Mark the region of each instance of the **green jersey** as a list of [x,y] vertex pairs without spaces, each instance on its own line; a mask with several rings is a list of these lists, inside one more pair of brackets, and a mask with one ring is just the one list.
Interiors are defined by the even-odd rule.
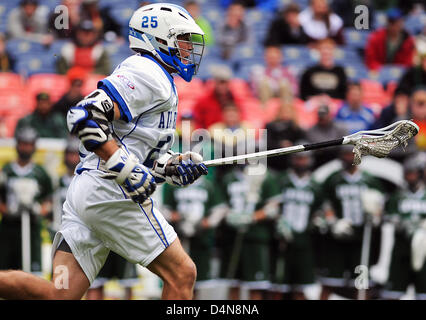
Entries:
[[[255,210],[263,207],[271,198],[276,196],[280,193],[275,179],[269,173],[262,177],[261,178],[261,183],[251,181],[251,177],[237,169],[229,172],[222,178],[223,184],[222,191],[231,212],[237,212],[251,215]],[[261,221],[256,223],[252,223],[245,234],[244,239],[250,241],[268,242],[271,238],[270,226],[268,221]],[[258,184],[258,190],[252,190],[253,186],[253,183]]]
[[[184,188],[180,187],[175,187],[168,184],[164,184],[163,195],[163,203],[171,210],[176,211],[180,214],[182,219],[180,227],[185,229],[187,236],[195,233],[197,227],[203,218],[208,216],[212,208],[224,202],[220,197],[220,193],[216,192],[212,183],[204,177],[202,177],[192,184]],[[200,240],[210,243],[213,239],[212,229],[202,233],[208,236],[206,237],[201,237]]]
[[345,171],[338,171],[331,175],[325,182],[323,188],[323,192],[325,197],[330,203],[337,218],[345,218],[349,220],[354,227],[361,227],[364,223],[364,211],[362,206],[361,197],[362,192],[369,189],[376,189],[382,192],[382,187],[379,181],[375,178],[367,173],[361,171],[357,171],[352,175],[351,175]]
[[424,187],[420,187],[416,192],[412,192],[409,190],[400,190],[394,193],[387,204],[386,209],[386,213],[389,215],[398,215],[402,222],[403,223],[410,223],[413,227],[421,220],[426,219],[426,191]]
[[285,218],[292,230],[294,239],[291,243],[298,244],[305,244],[309,242],[308,227],[313,214],[320,206],[321,202],[321,198],[319,195],[319,187],[310,176],[299,178],[293,171],[287,171],[279,176],[278,181],[281,192],[281,200],[282,204],[281,209],[281,213]]
[[44,168],[39,165],[34,163],[30,163],[24,167],[19,166],[15,161],[11,163],[7,163],[3,168],[3,173],[5,180],[3,183],[1,193],[2,200],[5,202],[11,213],[16,212],[19,205],[17,185],[20,181],[24,181],[26,185],[35,190],[34,201],[40,203],[42,202],[52,195],[53,189],[51,180]]

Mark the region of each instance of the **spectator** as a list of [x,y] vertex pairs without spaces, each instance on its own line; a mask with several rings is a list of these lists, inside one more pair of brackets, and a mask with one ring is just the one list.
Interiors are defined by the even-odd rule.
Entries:
[[302,11],[299,15],[299,20],[301,25],[309,40],[313,42],[327,38],[331,38],[338,44],[344,44],[343,31],[343,20],[337,15],[330,10],[327,0],[311,0],[309,7]]
[[69,136],[66,122],[65,118],[60,114],[53,112],[52,109],[53,104],[52,103],[49,94],[42,92],[36,96],[36,101],[37,101],[35,110],[33,113],[22,118],[18,122],[15,131],[15,136],[25,127],[30,127],[34,129],[37,133],[39,137],[46,138],[66,138]]
[[291,98],[298,93],[298,85],[295,78],[286,67],[283,66],[283,57],[281,49],[276,46],[268,46],[264,52],[264,56],[265,66],[254,67],[252,71],[251,82],[253,87],[262,103],[266,103],[270,99],[274,97],[280,97],[283,101]]
[[400,80],[398,86],[401,90],[410,95],[413,89],[421,85],[426,85],[426,41],[417,40],[417,53],[419,64],[412,67],[407,70]]
[[215,42],[213,30],[208,20],[204,18],[204,17],[200,15],[200,7],[197,1],[191,0],[185,2],[185,8],[193,18],[195,21],[204,32],[205,33],[204,38],[205,44],[208,46],[212,46]]
[[78,102],[82,100],[84,96],[82,92],[82,88],[86,77],[86,71],[80,67],[73,67],[68,71],[67,76],[70,85],[70,89],[54,104],[52,108],[53,112],[57,112],[61,114],[66,118],[66,113],[67,115],[68,110],[71,106],[75,106]]
[[341,124],[346,127],[347,131],[351,134],[363,130],[368,130],[372,126],[375,121],[375,117],[374,113],[371,109],[367,107],[362,104],[362,100],[363,98],[361,85],[358,83],[353,83],[348,85],[346,96],[346,101],[339,110],[335,118],[335,120]]
[[249,28],[244,19],[245,13],[245,9],[243,5],[239,2],[235,2],[230,5],[227,10],[225,20],[223,24],[219,27],[217,35],[217,42],[222,51],[221,54],[223,59],[229,59],[233,52],[234,48],[240,44],[249,42],[250,33]]
[[8,34],[11,38],[22,39],[38,42],[44,45],[49,45],[53,42],[54,38],[51,34],[48,34],[47,25],[49,10],[46,6],[40,5],[38,0],[21,0],[19,7],[14,8],[10,13],[8,19]]
[[415,139],[417,148],[422,151],[426,151],[426,87],[422,86],[415,89],[411,95],[410,106],[411,113],[413,121],[419,126],[420,130],[418,134],[416,135]]
[[409,94],[404,90],[400,88],[397,88],[394,93],[394,96],[391,104],[383,109],[380,114],[380,115],[371,128],[374,129],[385,127],[399,120],[409,119],[410,115],[409,106]]
[[79,9],[80,1],[72,0],[62,0],[61,5],[66,7],[68,11],[68,18],[66,27],[58,26],[58,23],[62,24],[64,22],[62,18],[63,12],[51,12],[49,20],[49,27],[51,31],[54,35],[56,39],[66,39],[71,38],[76,27],[78,26],[80,19]]
[[384,64],[397,64],[408,67],[412,66],[415,51],[414,48],[414,38],[403,29],[403,24],[404,22],[402,13],[398,8],[393,8],[387,11],[387,15],[388,23],[386,28],[379,29],[370,35],[365,49],[365,62],[368,68],[373,71],[378,71]]
[[[292,146],[296,141],[305,139],[305,133],[298,125],[295,118],[295,111],[292,103],[282,103],[277,119],[271,122],[266,124],[267,144],[267,150]],[[279,156],[277,157],[272,157],[268,159],[268,167],[278,171],[286,170],[288,167],[288,158],[285,156]]]
[[342,66],[337,66],[334,62],[335,42],[331,39],[322,39],[317,44],[317,49],[320,55],[320,59],[319,64],[309,67],[302,75],[299,89],[301,98],[306,100],[313,96],[325,94],[336,99],[344,99],[347,85],[347,77]]
[[111,66],[108,53],[102,44],[98,42],[99,40],[99,34],[91,21],[85,20],[80,23],[76,30],[75,36],[72,43],[68,43],[62,47],[60,56],[57,62],[57,71],[61,74],[66,74],[71,67],[80,67],[85,69],[91,73],[102,74],[104,75],[109,74]]
[[273,20],[269,26],[266,39],[264,43],[265,46],[281,45],[292,44],[305,44],[308,42],[308,38],[306,34],[300,24],[299,17],[300,8],[295,2],[289,5]]
[[[318,108],[318,119],[317,124],[308,130],[306,134],[306,139],[311,143],[316,143],[334,139],[342,138],[343,136],[347,135],[347,131],[342,127],[338,124],[334,123],[329,107],[325,103]],[[338,152],[338,147],[329,148],[320,150],[314,151],[314,166],[313,164],[314,170],[327,162],[335,159]]]
[[24,267],[22,263],[22,250],[21,217],[24,212],[28,212],[30,219],[30,239],[31,243],[30,254],[31,258],[30,265],[31,272],[41,274],[42,270],[41,259],[41,243],[42,218],[49,214],[52,208],[52,193],[53,189],[51,180],[45,169],[33,161],[33,155],[36,150],[37,138],[36,132],[30,128],[22,128],[17,132],[16,139],[16,147],[17,157],[16,161],[6,163],[2,169],[2,178],[0,182],[0,211],[2,214],[2,218],[0,226],[0,269],[21,269]]
[[229,82],[232,77],[232,72],[228,67],[217,66],[213,72],[214,83],[211,89],[201,98],[197,102],[194,107],[194,119],[196,124],[196,128],[209,128],[212,124],[223,121],[222,107],[230,103],[236,103],[233,94],[230,89]]
[[[208,128],[211,134],[214,139],[215,144],[217,143],[224,146],[220,149],[226,152],[226,147],[233,151],[237,143],[242,142],[246,143],[246,131],[250,128],[250,124],[246,122],[241,120],[240,109],[233,104],[230,103],[223,106],[222,111],[223,117],[223,121],[214,124]],[[230,156],[232,152],[229,152],[226,156]],[[225,154],[221,155],[225,156]]]
[[100,0],[83,0],[81,3],[80,13],[81,21],[88,20],[92,21],[93,24],[100,37],[108,41],[123,40],[121,36],[121,25],[113,18],[109,12],[109,6],[101,9],[98,6]]
[[14,65],[15,61],[14,60],[8,52],[6,48],[6,40],[5,36],[1,33],[0,34],[0,72],[9,72],[13,70]]

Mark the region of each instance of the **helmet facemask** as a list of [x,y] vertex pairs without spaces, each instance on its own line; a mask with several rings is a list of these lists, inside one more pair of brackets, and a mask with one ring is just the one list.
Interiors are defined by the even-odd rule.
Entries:
[[159,44],[159,49],[157,51],[163,61],[168,65],[175,69],[182,78],[187,81],[191,81],[193,75],[197,74],[204,51],[205,43],[203,35],[190,33],[186,33],[175,36],[174,47],[168,47],[168,52],[164,49],[166,43],[162,44],[160,39],[156,39]]

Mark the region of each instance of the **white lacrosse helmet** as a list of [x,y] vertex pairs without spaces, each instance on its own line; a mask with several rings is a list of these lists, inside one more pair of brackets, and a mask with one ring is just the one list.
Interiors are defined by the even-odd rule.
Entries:
[[177,5],[165,3],[157,3],[144,6],[136,10],[130,20],[129,25],[129,36],[130,48],[138,52],[143,51],[150,53],[159,60],[172,68],[186,81],[191,81],[193,75],[197,73],[204,50],[204,33],[185,9]]

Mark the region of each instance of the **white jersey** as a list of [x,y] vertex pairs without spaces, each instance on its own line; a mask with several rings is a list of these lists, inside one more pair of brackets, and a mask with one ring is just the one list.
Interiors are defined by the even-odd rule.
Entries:
[[[122,116],[120,120],[115,120],[109,125],[118,144],[123,146],[128,151],[136,155],[145,166],[151,168],[154,160],[169,150],[174,141],[174,134],[176,126],[178,98],[176,88],[172,76],[156,61],[150,56],[136,54],[126,59],[116,68],[112,74],[98,83],[98,88],[104,90],[113,101],[117,102]],[[99,169],[101,160],[95,153],[87,151],[81,144],[80,151],[81,161],[77,168],[77,174],[85,170]]]

